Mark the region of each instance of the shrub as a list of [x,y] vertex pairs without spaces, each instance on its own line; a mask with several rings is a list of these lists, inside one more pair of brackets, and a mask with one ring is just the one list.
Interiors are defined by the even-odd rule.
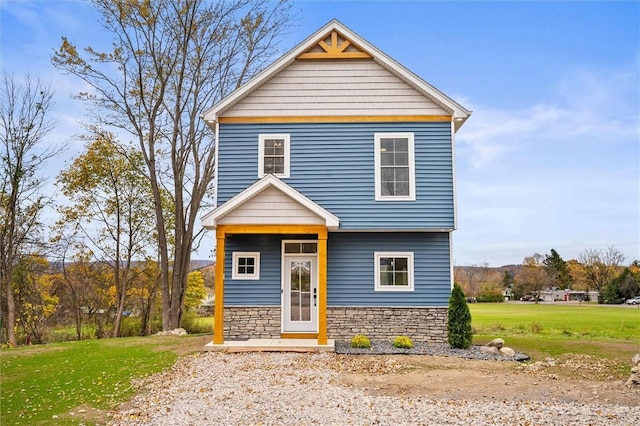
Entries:
[[455,348],[466,348],[470,347],[472,342],[471,321],[471,315],[463,292],[458,284],[455,284],[449,300],[447,332],[448,332],[448,341],[451,346]]
[[543,328],[542,325],[536,322],[532,322],[531,325],[531,332],[534,334],[539,334],[541,333]]
[[183,329],[185,329],[188,334],[202,334],[211,333],[211,327],[206,324],[199,321],[194,312],[186,311],[188,312],[184,312],[180,324]]
[[477,298],[477,302],[482,303],[499,303],[504,301],[504,297],[502,294],[488,293],[479,293]]
[[369,338],[367,336],[363,335],[357,335],[352,338],[351,343],[351,347],[354,348],[358,348],[367,349],[371,348],[371,342]]
[[125,317],[121,320],[119,337],[127,337],[140,336],[141,334],[140,330],[141,326],[141,319],[134,317]]
[[403,336],[398,336],[394,339],[393,344],[393,346],[397,348],[402,348],[409,349],[413,348],[413,344],[411,339],[409,337]]

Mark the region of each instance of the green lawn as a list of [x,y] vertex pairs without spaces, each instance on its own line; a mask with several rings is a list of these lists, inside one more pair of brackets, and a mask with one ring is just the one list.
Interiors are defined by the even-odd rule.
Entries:
[[83,416],[85,424],[99,420],[103,413],[98,412],[98,418],[86,418],[94,409],[108,410],[129,399],[134,393],[130,379],[144,377],[152,373],[170,368],[175,362],[180,351],[193,344],[194,339],[197,347],[203,344],[202,337],[181,338],[156,336],[147,338],[131,338],[91,340],[57,343],[46,345],[2,350],[0,362],[2,377],[0,396],[0,425],[50,424],[55,419],[55,424],[79,424]]
[[602,360],[613,366],[610,374],[619,379],[628,376],[631,357],[640,351],[640,309],[586,304],[581,305],[555,304],[524,304],[516,303],[482,304],[469,304],[472,317],[475,344],[483,344],[497,337],[503,338],[507,346],[531,356],[535,360],[543,360],[547,357],[557,358],[572,354],[591,357]]
[[[89,340],[0,350],[0,424],[6,425],[83,424],[104,423],[106,411],[129,399],[135,391],[131,386],[131,380],[170,368],[179,356],[197,351],[210,340],[210,336],[196,335],[187,337],[165,336]],[[590,305],[534,304],[470,304],[475,344],[483,344],[496,337],[504,338],[507,345],[538,360],[549,356],[561,358],[570,354],[592,357],[593,360],[605,362],[610,371],[606,376],[621,379],[628,376],[631,356],[640,351],[640,309]],[[197,324],[213,329],[213,317],[196,318]]]
[[472,326],[477,334],[507,334],[511,336],[520,336],[533,335],[541,337],[556,337],[582,339],[620,340],[640,343],[640,309],[585,304],[581,305],[555,304],[528,304],[485,304],[469,304],[472,317]]

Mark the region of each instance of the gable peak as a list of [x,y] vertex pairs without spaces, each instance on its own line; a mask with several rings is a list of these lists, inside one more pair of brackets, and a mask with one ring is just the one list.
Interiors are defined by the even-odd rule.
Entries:
[[372,59],[371,55],[343,34],[334,27],[314,44],[304,52],[297,56],[296,59]]

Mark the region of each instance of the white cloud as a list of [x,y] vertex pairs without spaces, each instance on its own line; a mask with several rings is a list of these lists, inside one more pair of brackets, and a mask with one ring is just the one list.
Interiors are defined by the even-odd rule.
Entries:
[[493,106],[468,104],[475,112],[457,137],[457,147],[459,158],[478,169],[489,167],[515,153],[523,151],[533,142],[538,145],[551,144],[562,146],[578,142],[599,143],[616,144],[633,142],[637,143],[640,137],[639,77],[637,66],[626,70],[611,72],[584,70],[572,72],[561,78],[557,86],[555,99],[542,99],[521,110],[506,109]]

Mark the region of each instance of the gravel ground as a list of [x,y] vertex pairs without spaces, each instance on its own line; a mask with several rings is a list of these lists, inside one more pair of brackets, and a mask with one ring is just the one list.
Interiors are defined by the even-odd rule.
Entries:
[[510,361],[526,361],[531,358],[525,354],[516,352],[515,357],[505,357],[482,353],[479,346],[472,346],[467,349],[457,349],[453,348],[448,344],[440,344],[415,342],[413,349],[407,349],[395,348],[391,342],[373,341],[371,349],[363,349],[351,348],[350,341],[335,341],[335,352],[339,354],[367,354],[371,355],[400,354],[430,355],[435,356],[450,356],[467,359]]
[[230,354],[206,352],[180,360],[170,371],[155,375],[139,384],[141,393],[119,411],[112,414],[110,425],[367,425],[378,424],[421,425],[640,425],[640,407],[531,401],[523,402],[463,400],[435,400],[427,397],[394,397],[369,394],[360,389],[346,386],[340,380],[340,376],[351,372],[378,374],[392,373],[403,370],[400,362],[384,357],[366,357],[331,354],[267,353],[242,353]]

